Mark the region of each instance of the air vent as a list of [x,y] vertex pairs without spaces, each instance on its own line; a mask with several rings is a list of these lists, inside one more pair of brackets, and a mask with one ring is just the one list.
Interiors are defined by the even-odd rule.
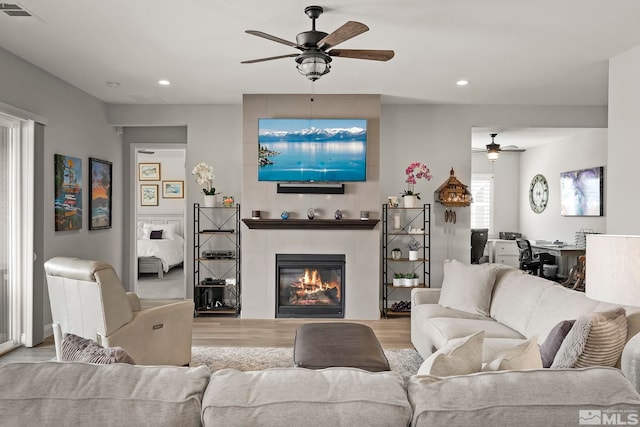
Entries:
[[22,18],[34,18],[41,21],[39,18],[18,3],[0,3],[0,11],[4,12],[7,15],[11,17]]

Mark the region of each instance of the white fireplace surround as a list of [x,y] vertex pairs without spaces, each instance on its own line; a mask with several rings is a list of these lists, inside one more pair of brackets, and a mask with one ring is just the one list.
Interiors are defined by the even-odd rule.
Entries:
[[[380,95],[316,95],[312,104],[307,95],[245,95],[243,101],[243,172],[241,218],[251,218],[251,210],[260,210],[262,219],[279,219],[282,211],[289,211],[291,219],[305,219],[308,208],[314,208],[318,219],[333,219],[335,210],[342,210],[344,219],[359,219],[359,211],[370,211],[370,219],[379,219],[381,210],[379,177],[380,153]],[[345,194],[283,194],[277,192],[277,183],[257,181],[257,141],[258,119],[265,117],[300,118],[365,118],[368,122],[367,159],[367,182],[345,182]],[[242,318],[275,319],[275,255],[279,253],[318,253],[333,254],[340,253],[345,255],[345,282],[348,288],[345,294],[345,319],[380,319],[380,224],[370,229],[251,229],[242,223]]]

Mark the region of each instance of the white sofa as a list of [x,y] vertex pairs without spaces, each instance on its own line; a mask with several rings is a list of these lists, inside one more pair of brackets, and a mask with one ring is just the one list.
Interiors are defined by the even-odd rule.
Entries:
[[207,367],[142,366],[122,364],[100,365],[52,362],[32,363],[0,363],[0,413],[2,426],[48,425],[65,426],[89,425],[96,426],[310,426],[318,427],[387,426],[445,427],[458,426],[557,426],[578,425],[581,411],[596,409],[611,419],[632,422],[640,413],[640,396],[616,368],[600,368],[487,372],[444,378],[412,376],[407,387],[398,372],[371,372],[353,368],[332,368],[317,370],[298,368],[276,368],[252,372],[223,369],[212,374]]
[[[499,264],[493,264],[497,269],[494,286],[490,290],[489,313],[486,315],[440,306],[441,288],[414,289],[412,293],[411,308],[411,340],[417,350],[425,359],[453,339],[465,337],[482,330],[486,332],[483,347],[483,363],[492,360],[499,352],[504,351],[536,335],[539,344],[543,343],[554,326],[561,321],[575,319],[593,312],[601,312],[614,308],[614,305],[587,298],[583,293],[571,290],[548,280],[527,274],[520,270]],[[618,365],[637,390],[640,390],[640,360],[635,360],[640,351],[640,307],[624,306],[627,319],[627,342]],[[493,268],[485,263],[482,268]],[[445,276],[448,268],[445,264]]]

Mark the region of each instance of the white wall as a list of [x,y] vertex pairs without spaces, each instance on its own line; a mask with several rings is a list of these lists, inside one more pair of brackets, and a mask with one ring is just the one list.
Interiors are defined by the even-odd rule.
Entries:
[[609,167],[606,175],[607,211],[607,234],[640,234],[640,222],[637,217],[640,210],[640,199],[636,196],[638,192],[638,160],[640,156],[640,145],[638,141],[638,117],[640,117],[640,82],[638,78],[640,74],[640,45],[610,60],[609,73],[609,130],[608,163]]
[[[608,180],[609,167],[607,167],[607,129],[593,129],[576,136],[562,139],[552,143],[529,149],[520,156],[520,230],[527,239],[534,240],[547,240],[552,241],[559,240],[573,245],[575,239],[575,232],[584,229],[590,229],[600,233],[607,232],[606,221],[608,210],[606,201],[611,199],[605,190],[605,208],[603,217],[569,217],[560,215],[560,173],[575,170],[601,166],[605,166],[605,185]],[[542,213],[536,214],[530,209],[528,194],[531,179],[538,174],[542,174],[546,178],[549,185],[549,199],[547,207]]]

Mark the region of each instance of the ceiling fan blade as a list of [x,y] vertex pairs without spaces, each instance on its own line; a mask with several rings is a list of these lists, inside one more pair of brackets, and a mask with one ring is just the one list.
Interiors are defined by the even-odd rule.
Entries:
[[337,45],[369,30],[369,28],[364,24],[354,21],[349,21],[330,34],[326,36],[317,43],[318,47],[324,50]]
[[245,30],[246,33],[273,41],[289,46],[301,49],[303,48],[297,44],[281,38],[265,33],[260,31],[252,30]]
[[327,52],[331,56],[349,58],[383,61],[387,61],[394,57],[394,50],[365,50],[337,49],[333,49]]
[[300,54],[294,53],[292,54],[282,55],[276,56],[257,59],[251,60],[242,61],[241,63],[243,64],[247,64],[261,62],[278,59],[285,58],[296,57]]

